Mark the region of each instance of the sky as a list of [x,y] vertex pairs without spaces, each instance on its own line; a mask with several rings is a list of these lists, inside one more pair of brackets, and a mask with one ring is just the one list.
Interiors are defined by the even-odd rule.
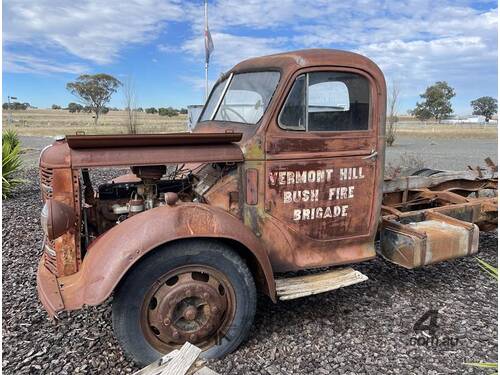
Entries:
[[[497,2],[484,0],[408,0],[390,1],[374,0],[316,1],[290,0],[209,0],[209,24],[215,48],[211,58],[209,77],[211,83],[238,62],[246,58],[305,48],[332,48],[353,51],[366,55],[381,67],[389,86],[396,84],[402,93],[397,112],[404,113],[415,106],[425,88],[437,81],[446,81],[457,91],[453,103],[455,114],[471,114],[470,101],[481,96],[498,96],[498,21]],[[66,89],[66,83],[74,80],[80,74],[108,73],[123,81],[132,81],[140,107],[183,107],[204,102],[204,72],[203,1],[151,0],[62,1],[58,0],[3,1],[3,102],[9,94],[43,109],[55,104],[65,106],[76,99]],[[123,93],[117,91],[109,106],[124,107]]]

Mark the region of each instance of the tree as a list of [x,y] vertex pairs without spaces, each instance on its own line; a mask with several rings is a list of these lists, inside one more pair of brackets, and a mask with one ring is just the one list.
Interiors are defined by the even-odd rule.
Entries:
[[181,108],[179,112],[181,114],[187,114],[188,112],[189,111],[185,108]]
[[56,110],[60,110],[61,108],[61,106],[54,104],[51,106],[51,109]]
[[451,99],[455,96],[455,90],[443,81],[438,81],[433,85],[428,87],[424,93],[419,96],[425,101],[416,104],[416,108],[412,112],[412,114],[422,121],[424,121],[433,118],[439,122],[444,118],[450,115],[453,111],[451,103]]
[[66,85],[66,87],[71,93],[77,97],[95,114],[94,119],[94,124],[97,125],[98,119],[104,108],[106,103],[110,101],[112,94],[116,92],[121,83],[119,80],[112,76],[107,74],[98,74],[92,75],[84,74],[79,76],[75,82],[71,82]]
[[485,122],[489,122],[493,115],[497,113],[498,109],[497,103],[497,99],[489,96],[484,96],[470,102],[473,109],[473,115],[480,115],[485,117]]
[[158,110],[156,108],[152,107],[151,108],[147,108],[146,107],[145,112],[150,114],[154,114],[158,113]]
[[2,108],[5,110],[25,110],[29,108],[32,108],[30,104],[28,103],[24,103],[15,102],[11,103],[3,103]]
[[176,110],[171,107],[167,107],[169,108],[159,108],[158,111],[159,115],[162,116],[166,116],[170,117],[177,116],[178,114],[177,110]]
[[122,89],[123,93],[123,99],[125,107],[125,110],[127,114],[127,122],[128,132],[131,134],[136,134],[137,130],[137,121],[136,100],[136,96],[135,85],[131,77],[128,77],[124,84]]
[[78,113],[83,110],[83,106],[77,103],[72,102],[68,104],[67,108],[71,114],[72,113],[78,112]]
[[387,117],[386,138],[386,142],[389,147],[392,146],[395,141],[396,137],[396,123],[398,122],[397,109],[399,98],[400,91],[397,82],[393,82],[388,98],[388,113]]

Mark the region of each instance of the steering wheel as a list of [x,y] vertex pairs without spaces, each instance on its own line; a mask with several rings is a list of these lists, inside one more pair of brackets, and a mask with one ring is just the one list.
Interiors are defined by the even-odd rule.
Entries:
[[230,121],[229,116],[228,116],[226,111],[232,112],[235,115],[240,119],[241,119],[243,123],[247,123],[247,120],[239,113],[235,110],[229,107],[222,107],[221,110],[221,116],[223,120],[225,120]]

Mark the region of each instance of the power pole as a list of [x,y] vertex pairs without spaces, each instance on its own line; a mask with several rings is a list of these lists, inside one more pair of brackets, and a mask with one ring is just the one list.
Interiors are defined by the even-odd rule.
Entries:
[[8,120],[9,124],[12,124],[13,120],[13,116],[12,111],[13,111],[12,109],[10,100],[17,100],[17,97],[9,96],[8,97],[8,102],[9,112],[9,116]]
[[[206,0],[204,2],[204,7],[205,13],[204,11],[205,17],[205,43],[207,43],[208,34],[208,1]],[[205,102],[208,98],[208,60],[206,57],[205,62]],[[205,48],[207,48],[207,45],[205,45]]]

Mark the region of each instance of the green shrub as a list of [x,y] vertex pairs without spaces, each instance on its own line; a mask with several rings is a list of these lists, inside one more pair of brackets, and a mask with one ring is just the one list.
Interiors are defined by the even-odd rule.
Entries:
[[7,143],[9,144],[11,149],[15,147],[20,144],[19,138],[17,134],[14,130],[11,129],[3,131],[2,136],[2,145]]
[[10,129],[2,133],[2,200],[10,196],[14,187],[22,183],[23,181],[14,177],[15,172],[18,171],[22,163],[21,155],[21,149],[19,139],[16,133]]

